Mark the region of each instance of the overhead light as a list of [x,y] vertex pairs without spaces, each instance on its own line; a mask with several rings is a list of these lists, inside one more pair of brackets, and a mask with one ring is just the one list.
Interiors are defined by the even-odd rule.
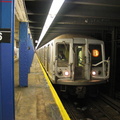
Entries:
[[49,28],[56,16],[61,7],[65,0],[53,0],[52,4],[47,17],[44,25],[40,36],[39,39],[39,40],[35,49],[37,49],[40,43],[45,35]]
[[35,40],[35,43],[38,43],[38,40]]

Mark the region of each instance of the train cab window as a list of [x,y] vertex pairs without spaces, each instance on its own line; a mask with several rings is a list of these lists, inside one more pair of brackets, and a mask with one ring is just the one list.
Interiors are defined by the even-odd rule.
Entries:
[[69,62],[69,44],[58,44],[57,46],[57,50],[58,62],[57,63],[58,67],[67,67]]

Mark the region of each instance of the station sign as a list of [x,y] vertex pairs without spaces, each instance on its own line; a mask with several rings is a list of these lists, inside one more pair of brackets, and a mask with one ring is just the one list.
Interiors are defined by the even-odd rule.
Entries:
[[0,28],[0,43],[10,43],[11,41],[11,29],[6,29]]

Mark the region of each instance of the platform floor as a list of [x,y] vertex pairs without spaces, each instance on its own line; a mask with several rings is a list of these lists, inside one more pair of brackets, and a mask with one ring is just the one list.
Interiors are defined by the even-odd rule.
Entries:
[[15,120],[63,120],[63,119],[59,111],[58,106],[57,106],[51,93],[47,82],[46,81],[42,71],[40,67],[36,56],[34,56],[33,62],[31,67],[30,72],[28,76],[28,87],[19,87],[19,62],[15,62]]

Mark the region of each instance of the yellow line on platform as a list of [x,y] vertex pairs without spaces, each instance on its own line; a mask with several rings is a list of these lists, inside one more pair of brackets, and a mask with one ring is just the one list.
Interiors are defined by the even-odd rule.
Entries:
[[[50,81],[50,80],[45,71],[39,59],[38,60],[40,64],[40,66],[43,72],[48,84],[53,96],[58,107],[62,116],[63,120],[71,120],[63,105],[56,92]],[[37,58],[38,58],[38,57],[36,54]]]

